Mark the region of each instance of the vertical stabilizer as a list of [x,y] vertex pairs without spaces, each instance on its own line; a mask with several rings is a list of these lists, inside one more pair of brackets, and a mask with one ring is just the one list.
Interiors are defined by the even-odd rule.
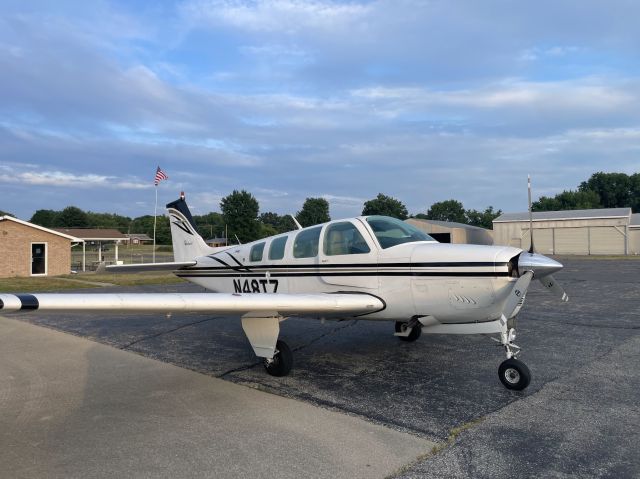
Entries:
[[174,255],[174,261],[178,262],[189,261],[201,256],[209,254],[215,250],[207,245],[203,239],[197,232],[196,226],[190,211],[184,198],[183,193],[179,199],[166,205],[170,218],[170,223]]

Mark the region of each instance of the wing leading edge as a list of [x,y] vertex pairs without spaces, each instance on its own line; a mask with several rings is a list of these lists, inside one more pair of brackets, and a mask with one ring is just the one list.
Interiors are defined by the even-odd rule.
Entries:
[[277,314],[283,316],[297,315],[304,316],[352,316],[376,312],[385,308],[384,302],[378,297],[364,293],[275,294],[271,293],[261,294],[191,293],[180,294],[176,293],[163,294],[145,293],[132,294],[0,294],[0,313],[11,312],[47,311],[70,312],[86,312],[97,311],[110,313],[133,312],[163,313],[186,312],[202,312],[235,314],[260,313]]

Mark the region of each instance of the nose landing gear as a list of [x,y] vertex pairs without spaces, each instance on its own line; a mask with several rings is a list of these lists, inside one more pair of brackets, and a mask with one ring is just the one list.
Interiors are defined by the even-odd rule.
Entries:
[[508,389],[520,391],[524,389],[529,385],[531,378],[531,374],[527,366],[521,361],[512,357],[502,362],[499,367],[498,372],[499,378],[503,385]]
[[503,385],[508,389],[520,391],[526,388],[529,384],[531,380],[531,374],[527,366],[521,361],[516,358],[522,349],[513,342],[516,336],[514,320],[507,320],[503,315],[500,321],[502,328],[500,335],[500,341],[506,352],[507,359],[501,363],[498,369],[499,378]]

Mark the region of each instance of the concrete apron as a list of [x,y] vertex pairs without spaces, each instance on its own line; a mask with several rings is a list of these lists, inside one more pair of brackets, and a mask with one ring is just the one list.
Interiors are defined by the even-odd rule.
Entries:
[[0,463],[5,477],[255,477],[367,478],[387,476],[431,450],[435,443],[353,417],[234,384],[62,333],[10,319],[0,318]]

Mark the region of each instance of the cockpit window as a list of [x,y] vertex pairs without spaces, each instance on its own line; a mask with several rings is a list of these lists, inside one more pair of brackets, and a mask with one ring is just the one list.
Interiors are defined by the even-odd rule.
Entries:
[[365,240],[354,225],[350,222],[338,222],[328,226],[325,233],[324,242],[324,254],[328,256],[339,255],[345,255],[369,253],[370,249]]
[[380,245],[384,249],[389,248],[400,244],[421,241],[434,241],[432,237],[409,224],[394,218],[382,216],[370,216],[366,218]]

